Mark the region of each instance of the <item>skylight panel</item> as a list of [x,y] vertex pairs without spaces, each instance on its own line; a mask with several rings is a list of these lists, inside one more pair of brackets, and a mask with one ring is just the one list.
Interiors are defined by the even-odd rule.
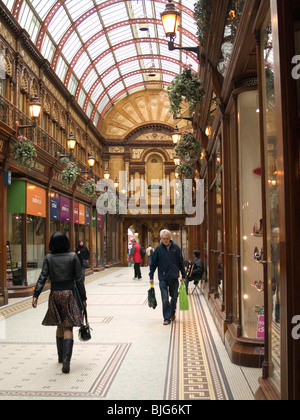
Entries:
[[94,83],[96,82],[99,77],[95,70],[93,70],[95,69],[91,70],[83,85],[86,91],[89,91]]
[[87,42],[92,36],[100,32],[103,28],[97,14],[93,14],[93,15],[83,21],[77,28],[78,32],[79,32],[83,42]]
[[10,12],[12,12],[14,4],[14,0],[4,0],[4,3]]
[[142,74],[136,74],[138,75],[131,76],[127,78],[124,79],[124,84],[125,82],[126,87],[129,87],[133,85],[144,81]]
[[87,54],[85,53],[83,53],[80,57],[74,68],[74,72],[77,76],[80,79],[86,69],[89,65],[90,64],[90,60]]
[[113,45],[117,44],[121,41],[124,41],[132,38],[132,34],[131,30],[130,25],[125,25],[127,26],[122,26],[115,29],[109,32],[109,38],[111,42]]
[[194,11],[194,7],[195,1],[193,0],[181,0],[182,5],[188,8],[192,11]]
[[71,94],[74,95],[75,95],[76,89],[77,89],[78,81],[75,76],[76,75],[72,74],[68,88]]
[[139,61],[137,60],[135,61],[134,61],[124,64],[119,68],[122,75],[126,74],[133,71],[140,70],[140,68]]
[[106,106],[109,102],[110,100],[108,96],[106,95],[105,95],[100,104],[98,108],[99,113],[103,113],[102,112]]
[[89,102],[87,107],[86,112],[87,115],[90,119],[91,114],[93,110],[94,106],[91,102]]
[[42,0],[31,0],[31,3],[35,10],[43,21],[53,6],[56,2],[56,0],[46,0],[48,1]]
[[109,54],[95,66],[100,75],[101,75],[108,69],[115,64],[115,62],[114,58],[111,53]]
[[56,47],[53,43],[49,36],[46,34],[44,38],[41,50],[41,54],[51,63],[55,52]]
[[166,74],[163,74],[163,81],[171,83],[174,79],[174,77]]
[[111,98],[112,98],[122,91],[124,90],[124,86],[122,82],[119,82],[119,83],[109,90],[109,94]]
[[104,90],[103,86],[100,82],[99,84],[91,96],[91,100],[95,103],[103,92]]
[[57,44],[58,44],[62,37],[70,26],[71,26],[71,22],[68,16],[63,8],[60,8],[55,15],[55,19],[52,20],[49,26],[48,30],[51,35]]
[[68,69],[68,65],[65,60],[61,57],[59,57],[56,70],[56,73],[61,80],[64,81]]
[[120,2],[117,9],[115,5],[113,5],[105,8],[101,10],[101,16],[103,20],[106,27],[107,27],[120,22],[120,21],[127,20],[128,16],[127,11],[125,6],[125,2]]
[[73,60],[72,59],[78,50],[82,45],[80,40],[76,32],[73,32],[71,36],[68,39],[62,50],[62,52],[68,61],[70,62]]
[[101,37],[92,43],[87,49],[87,50],[90,55],[92,60],[93,60],[99,56],[110,48],[105,36],[101,36]]
[[73,20],[74,21],[75,21],[83,14],[94,6],[93,2],[91,0],[87,0],[81,1],[83,0],[67,0],[66,2],[66,6]]
[[87,95],[86,94],[82,89],[81,89],[78,99],[78,104],[83,108],[84,103]]
[[137,55],[137,51],[135,45],[133,44],[134,45],[129,45],[118,49],[115,51],[115,55],[118,62],[119,60],[119,62],[129,57],[132,57]]
[[117,80],[120,76],[120,75],[117,69],[111,71],[107,76],[103,78],[103,84],[106,86],[110,85],[112,83]]

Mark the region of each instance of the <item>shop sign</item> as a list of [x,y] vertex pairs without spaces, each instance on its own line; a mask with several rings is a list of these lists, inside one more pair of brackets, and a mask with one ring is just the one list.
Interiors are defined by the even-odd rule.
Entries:
[[7,211],[8,213],[17,214],[25,214],[26,212],[26,182],[22,181],[13,180],[11,185],[7,187]]
[[50,218],[56,220],[60,220],[60,198],[58,194],[56,193],[51,193],[50,196]]
[[258,319],[257,330],[257,338],[260,339],[264,339],[265,337],[265,320],[264,315],[260,315]]
[[85,205],[81,203],[79,203],[79,223],[80,225],[84,225],[86,224],[85,209]]
[[64,222],[70,222],[71,218],[71,200],[68,198],[61,196],[60,201],[60,213],[61,221]]
[[34,216],[42,217],[45,218],[46,216],[46,190],[44,189],[31,184],[27,184],[27,214]]
[[75,224],[79,224],[79,202],[75,201],[74,202],[74,222]]

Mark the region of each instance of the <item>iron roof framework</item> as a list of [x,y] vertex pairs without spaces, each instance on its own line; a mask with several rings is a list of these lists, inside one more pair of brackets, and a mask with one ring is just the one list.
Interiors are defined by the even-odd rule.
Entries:
[[[99,129],[104,116],[116,100],[133,91],[154,86],[164,88],[170,85],[176,74],[180,73],[184,64],[190,64],[196,73],[199,65],[195,54],[176,50],[170,53],[159,13],[164,11],[167,0],[52,0],[5,0],[4,2],[21,26],[28,32],[37,48],[50,63],[52,68],[89,117]],[[193,16],[194,8],[194,0],[181,0],[173,2],[182,13],[181,22],[175,46],[197,46],[199,42],[196,36],[196,24]]]

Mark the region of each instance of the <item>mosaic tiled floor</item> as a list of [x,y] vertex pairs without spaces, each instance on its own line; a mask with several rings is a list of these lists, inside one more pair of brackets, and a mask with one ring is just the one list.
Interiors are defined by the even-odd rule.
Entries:
[[237,399],[252,400],[258,387],[258,380],[262,370],[242,368],[232,365],[212,319],[204,297],[195,294],[189,296],[190,309],[187,313],[178,311],[176,322],[169,326],[163,326],[160,295],[157,281],[155,285],[157,292],[158,308],[154,311],[147,306],[147,294],[149,287],[147,279],[147,269],[143,269],[143,280],[135,283],[132,279],[132,268],[118,268],[95,274],[87,279],[86,284],[88,299],[89,320],[93,329],[91,342],[81,344],[76,335],[70,375],[61,374],[61,366],[57,362],[55,339],[55,329],[40,326],[47,308],[48,292],[41,295],[37,311],[31,308],[31,299],[16,301],[0,310],[0,399],[54,399],[147,400],[230,400]]
[[222,380],[215,354],[213,350],[200,307],[199,302],[193,296],[189,296],[190,310],[186,312],[180,312],[178,321],[174,324],[172,338],[168,379],[169,383],[166,399],[175,400],[223,400],[228,398],[224,384]]
[[118,369],[129,349],[130,345],[126,344],[87,344],[83,346],[75,346],[72,359],[72,375],[64,375],[61,371],[61,365],[57,363],[57,357],[54,343],[6,343],[1,345],[0,376],[0,395],[5,396],[24,397],[28,396],[35,397],[65,397],[80,398],[105,397]]

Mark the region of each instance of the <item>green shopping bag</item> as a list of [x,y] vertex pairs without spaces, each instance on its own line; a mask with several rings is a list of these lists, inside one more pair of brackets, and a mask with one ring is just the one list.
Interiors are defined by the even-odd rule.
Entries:
[[180,287],[179,292],[180,310],[183,311],[188,311],[189,309],[189,304],[188,297],[186,291],[186,287],[185,282],[181,282],[181,283]]

